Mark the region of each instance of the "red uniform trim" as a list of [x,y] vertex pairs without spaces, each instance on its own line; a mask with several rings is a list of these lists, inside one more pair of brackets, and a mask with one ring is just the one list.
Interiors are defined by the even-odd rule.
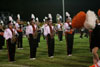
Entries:
[[2,32],[0,32],[0,35],[3,36],[5,34]]
[[17,30],[18,32],[22,32],[22,30]]

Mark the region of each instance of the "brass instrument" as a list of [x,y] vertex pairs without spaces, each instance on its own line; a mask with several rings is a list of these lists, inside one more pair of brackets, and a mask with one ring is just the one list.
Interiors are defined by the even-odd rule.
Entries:
[[54,28],[51,34],[50,33],[51,38],[54,38],[56,32]]
[[15,30],[12,35],[11,43],[16,43],[17,39],[17,37],[15,33]]
[[62,31],[63,29],[63,25],[62,23],[59,30],[58,28],[58,31]]
[[38,28],[36,28],[36,30],[33,34],[33,38],[36,39],[37,39],[38,33]]

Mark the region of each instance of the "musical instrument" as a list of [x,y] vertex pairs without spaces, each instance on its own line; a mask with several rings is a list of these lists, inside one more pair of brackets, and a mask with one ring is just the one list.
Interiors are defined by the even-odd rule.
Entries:
[[51,38],[54,38],[56,32],[55,29],[53,29],[51,35],[50,33]]
[[15,30],[12,34],[11,44],[12,43],[16,43],[17,39],[17,37],[15,33]]
[[38,33],[38,29],[37,27],[33,35],[34,40],[35,39],[37,39]]

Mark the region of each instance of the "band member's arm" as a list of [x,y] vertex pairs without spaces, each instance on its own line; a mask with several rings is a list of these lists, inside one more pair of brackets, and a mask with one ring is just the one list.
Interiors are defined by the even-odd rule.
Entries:
[[44,27],[44,36],[47,36],[48,34],[48,28],[46,27]]
[[19,35],[17,31],[14,29],[13,30],[16,36],[18,36]]
[[53,31],[56,32],[56,28],[54,27],[53,26]]
[[28,27],[26,27],[26,36],[28,36],[29,32],[28,31]]
[[8,31],[9,32],[7,29],[4,31],[4,35],[3,35],[6,40],[8,40],[10,35],[9,35]]
[[66,33],[70,28],[66,22],[64,25],[64,29]]
[[26,35],[29,39],[29,34],[32,33],[33,33],[31,26],[27,26],[29,27],[26,27]]
[[15,25],[15,29],[18,30],[19,26],[17,22]]

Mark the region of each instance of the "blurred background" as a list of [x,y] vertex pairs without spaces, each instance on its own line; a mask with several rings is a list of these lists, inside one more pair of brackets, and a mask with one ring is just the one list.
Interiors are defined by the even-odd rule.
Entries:
[[[51,13],[53,17],[53,20],[56,21],[56,14],[58,13],[62,15],[63,14],[62,1],[63,0],[0,0],[0,18],[4,20],[6,20],[6,17],[10,15],[16,20],[16,17],[18,13],[21,15],[21,20],[26,21],[28,21],[30,18],[32,13],[36,15],[35,16],[39,17],[39,20],[42,22],[45,16],[47,16],[48,13]],[[85,11],[85,12],[90,9],[91,10],[95,11],[97,15],[97,12],[100,7],[100,0],[65,0],[65,12],[68,11],[71,15],[72,18],[77,12],[81,11]]]

